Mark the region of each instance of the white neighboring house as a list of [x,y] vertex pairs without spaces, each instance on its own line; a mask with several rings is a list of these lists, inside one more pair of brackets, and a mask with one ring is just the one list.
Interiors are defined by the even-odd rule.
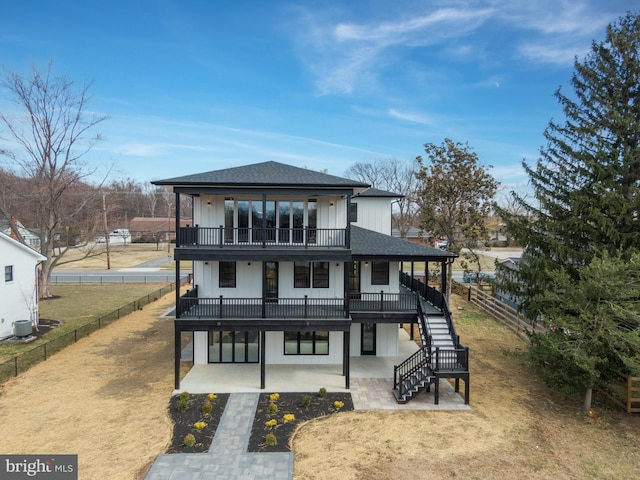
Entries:
[[39,317],[38,310],[38,264],[46,259],[46,257],[0,231],[0,267],[4,273],[4,278],[0,283],[0,335],[0,339],[13,336],[13,322],[20,320],[30,320],[36,325]]

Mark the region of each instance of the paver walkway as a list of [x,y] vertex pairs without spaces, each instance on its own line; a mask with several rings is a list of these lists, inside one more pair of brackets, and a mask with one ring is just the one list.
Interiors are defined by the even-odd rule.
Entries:
[[251,453],[246,451],[259,398],[259,393],[231,393],[228,400],[208,453],[188,454],[166,454],[158,457],[145,478],[149,480],[179,480],[204,479],[247,480],[251,479],[260,480],[290,480],[293,475],[293,452],[273,453]]

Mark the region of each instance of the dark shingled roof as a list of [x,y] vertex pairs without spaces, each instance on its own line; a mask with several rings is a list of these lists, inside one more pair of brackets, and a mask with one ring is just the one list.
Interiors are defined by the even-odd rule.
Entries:
[[414,243],[388,235],[351,225],[351,248],[353,257],[383,257],[389,259],[408,260],[413,257],[423,260],[426,256],[438,261],[448,257],[452,259],[458,257],[453,253],[432,247]]
[[384,197],[399,198],[404,197],[404,195],[383,190],[378,189],[371,187],[358,194],[354,196],[354,198],[361,197]]
[[152,183],[158,185],[200,185],[269,186],[319,187],[368,187],[368,184],[311,170],[292,166],[272,161],[214,171],[154,181]]

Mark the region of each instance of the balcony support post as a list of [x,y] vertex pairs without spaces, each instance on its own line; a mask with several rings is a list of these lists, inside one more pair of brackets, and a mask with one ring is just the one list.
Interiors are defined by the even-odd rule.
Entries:
[[261,370],[260,389],[263,390],[265,389],[265,374],[266,368],[265,364],[266,358],[266,334],[263,329],[260,333],[260,360]]
[[345,377],[345,388],[348,389],[350,388],[350,331],[345,331],[343,335],[343,343],[344,341],[343,350],[343,373]]
[[181,332],[180,327],[174,325],[174,386],[177,391],[180,387],[180,369],[181,347]]

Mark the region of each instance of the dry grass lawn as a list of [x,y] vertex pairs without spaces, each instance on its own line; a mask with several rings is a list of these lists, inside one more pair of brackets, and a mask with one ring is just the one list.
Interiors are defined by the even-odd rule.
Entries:
[[[465,478],[476,479],[627,479],[640,478],[640,417],[597,405],[594,418],[580,416],[580,400],[570,400],[551,393],[512,351],[524,349],[526,343],[455,296],[453,305],[459,334],[471,350],[471,412],[396,411],[348,412],[309,422],[298,430],[292,441],[295,456],[294,478],[299,480],[336,478],[345,479]],[[5,454],[52,453],[79,454],[79,479],[142,480],[156,456],[164,452],[170,441],[171,427],[167,409],[173,385],[173,321],[158,317],[173,305],[174,295],[170,294],[82,340],[0,387],[0,452]]]
[[523,349],[527,346],[513,334],[456,297],[453,302],[465,309],[456,313],[458,333],[471,350],[471,412],[379,411],[355,411],[312,421],[299,429],[292,441],[295,454],[294,475],[296,479],[437,479],[450,478],[483,479],[640,479],[640,415],[629,415],[620,410],[596,406],[594,418],[580,416],[580,402],[555,395],[546,388],[531,369],[510,352]]
[[[163,257],[167,259],[166,268],[173,268],[173,246],[171,246],[171,252],[167,252],[167,243],[158,246],[155,244],[137,244],[114,244],[110,246],[109,253],[109,258],[111,269],[126,268]],[[61,270],[107,270],[107,257],[105,244],[97,244],[93,249],[89,250],[86,248],[72,248],[63,255],[57,268]]]
[[166,411],[173,387],[172,360],[173,323],[171,318],[158,318],[171,307],[175,300],[174,294],[170,294],[82,340],[2,385],[0,393],[0,451],[4,454],[79,454],[79,479],[142,479],[156,456],[164,452],[171,439],[171,424]]

